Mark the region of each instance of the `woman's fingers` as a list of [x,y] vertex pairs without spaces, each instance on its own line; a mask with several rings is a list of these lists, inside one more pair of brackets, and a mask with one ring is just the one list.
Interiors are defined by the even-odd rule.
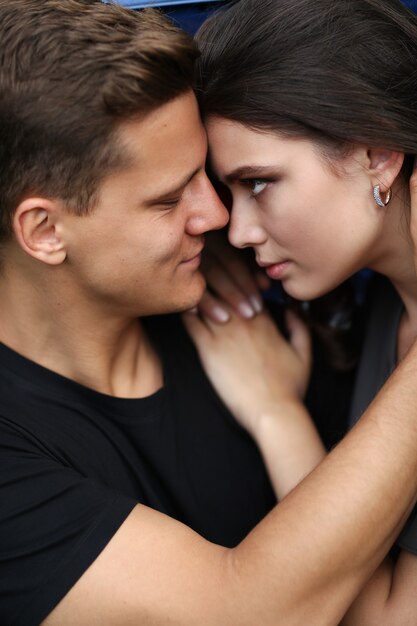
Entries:
[[[201,270],[206,279],[210,292],[214,295],[213,299],[208,298],[203,302],[204,310],[200,307],[201,311],[215,321],[218,312],[210,307],[218,307],[222,300],[240,316],[246,319],[252,318],[263,309],[263,303],[260,291],[259,279],[249,267],[246,258],[226,241],[218,238],[208,240],[207,247],[204,253]],[[261,280],[261,284],[268,286],[265,280]]]
[[226,260],[217,258],[210,254],[208,254],[202,265],[202,271],[210,289],[218,298],[217,303],[222,300],[236,311],[242,317],[249,319],[262,310],[262,301],[256,281],[246,266],[242,259]]
[[262,301],[259,297],[259,286],[255,270],[250,264],[247,255],[228,244],[221,249],[221,254],[217,257],[231,278],[240,289],[250,300],[258,298],[257,306],[262,305]]
[[230,319],[230,310],[223,300],[217,298],[206,290],[198,306],[198,313],[205,319],[207,324],[210,321],[220,324],[227,323]]
[[204,317],[206,317],[217,323],[224,324],[230,320],[230,315],[224,302],[225,301],[220,300],[206,290],[202,298],[199,303],[198,308],[198,312]]

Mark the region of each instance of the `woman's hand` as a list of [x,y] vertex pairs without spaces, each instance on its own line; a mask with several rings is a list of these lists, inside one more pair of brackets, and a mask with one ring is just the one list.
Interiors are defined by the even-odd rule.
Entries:
[[261,272],[251,268],[244,254],[231,246],[223,233],[215,233],[208,234],[206,241],[206,245],[203,255],[201,270],[206,279],[208,287],[198,307],[199,312],[204,316],[218,323],[224,323],[230,320],[230,308],[238,315],[249,320],[263,310],[263,304],[260,289],[267,289],[270,285],[269,279]]
[[305,392],[310,372],[311,360],[310,338],[307,329],[294,314],[288,313],[287,322],[290,339],[288,343],[282,336],[268,313],[264,312],[249,320],[243,319],[229,311],[230,319],[228,323],[220,325],[191,313],[184,313],[184,322],[197,348],[206,373],[220,396],[241,425],[252,435],[261,452],[277,497],[282,500],[323,458],[326,453],[312,421],[301,400]]
[[303,323],[291,313],[286,314],[290,338],[289,343],[283,338],[269,314],[264,312],[249,320],[242,319],[229,309],[230,322],[220,325],[207,318],[203,319],[192,313],[184,313],[184,322],[196,346],[207,375],[220,396],[239,422],[255,437],[259,421],[263,415],[272,411],[276,412],[277,405],[293,402],[299,403],[306,390],[311,366],[311,350],[309,333]]

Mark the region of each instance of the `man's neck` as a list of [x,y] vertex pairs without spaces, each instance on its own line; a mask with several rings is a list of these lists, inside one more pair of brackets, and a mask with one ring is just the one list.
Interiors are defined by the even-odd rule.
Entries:
[[106,315],[101,309],[80,298],[76,298],[69,285],[61,284],[47,276],[35,282],[21,275],[6,271],[0,280],[0,341],[32,361],[94,390],[117,397],[133,398],[149,396],[163,385],[162,367],[159,358],[142,325],[140,320]]

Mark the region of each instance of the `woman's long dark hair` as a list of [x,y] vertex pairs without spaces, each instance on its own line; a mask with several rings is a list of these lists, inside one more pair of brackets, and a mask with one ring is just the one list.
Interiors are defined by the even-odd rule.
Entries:
[[[253,129],[276,132],[285,136],[307,138],[316,142],[329,162],[335,164],[356,144],[387,148],[406,153],[403,173],[406,178],[410,175],[413,158],[417,153],[417,16],[403,6],[399,0],[239,0],[229,7],[214,14],[201,28],[196,37],[202,54],[198,62],[198,95],[203,116],[215,115],[239,122]],[[313,307],[317,319],[326,319],[328,302],[335,308],[335,296],[330,294]],[[350,308],[349,300],[339,288],[340,301]],[[344,365],[337,348],[339,367]],[[332,333],[330,328],[328,335],[340,336],[340,332]]]

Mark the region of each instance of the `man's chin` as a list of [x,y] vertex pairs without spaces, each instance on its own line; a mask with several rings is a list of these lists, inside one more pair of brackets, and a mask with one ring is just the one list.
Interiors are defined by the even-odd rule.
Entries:
[[180,313],[188,311],[198,306],[202,298],[205,291],[205,282],[203,278],[201,282],[201,288],[196,285],[191,294],[189,289],[188,293],[184,293],[182,298],[177,298],[170,302],[166,301],[165,306],[163,305],[153,314],[159,314]]
[[197,272],[199,273],[193,278],[195,279],[198,277],[198,283],[196,279],[192,293],[186,294],[190,297],[186,298],[184,293],[184,302],[180,306],[177,312],[183,312],[197,307],[201,300],[205,292],[206,288],[206,281],[201,272]]
[[197,307],[201,301],[204,290],[203,291],[200,296],[180,305],[178,307],[174,312],[180,313],[188,311]]

